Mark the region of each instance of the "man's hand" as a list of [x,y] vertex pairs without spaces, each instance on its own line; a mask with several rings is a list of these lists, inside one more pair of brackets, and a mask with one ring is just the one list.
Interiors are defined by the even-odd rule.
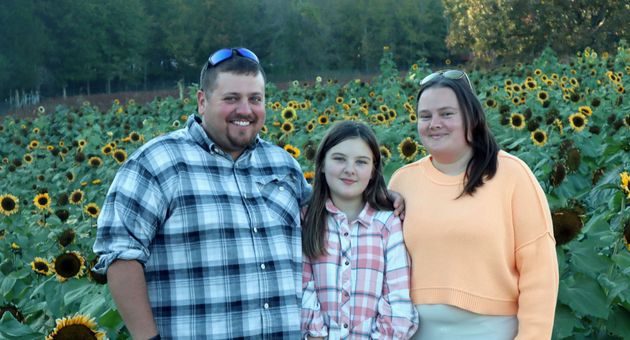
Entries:
[[394,213],[397,216],[402,220],[404,220],[405,210],[405,205],[404,198],[397,192],[389,190],[388,192],[389,196],[393,199]]

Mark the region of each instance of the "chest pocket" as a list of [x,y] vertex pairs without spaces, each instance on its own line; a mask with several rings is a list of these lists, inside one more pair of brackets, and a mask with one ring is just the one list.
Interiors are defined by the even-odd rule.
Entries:
[[296,224],[299,217],[299,211],[298,196],[296,180],[294,175],[276,175],[262,176],[255,179],[257,187],[266,206],[271,215],[272,222],[279,223],[286,225],[292,225]]

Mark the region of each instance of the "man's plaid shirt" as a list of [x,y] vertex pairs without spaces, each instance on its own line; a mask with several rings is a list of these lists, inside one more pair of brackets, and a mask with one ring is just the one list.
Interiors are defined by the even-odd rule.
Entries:
[[300,227],[300,207],[306,203],[310,190],[296,161],[282,149],[260,139],[235,161],[208,138],[198,117],[191,116],[184,128],[154,139],[135,152],[119,170],[110,188],[100,214],[94,252],[100,256],[96,269],[103,273],[116,259],[137,260],[144,265],[149,297],[155,319],[162,337],[224,339],[235,338],[278,339],[295,339],[300,337],[300,313],[302,270],[302,257]]

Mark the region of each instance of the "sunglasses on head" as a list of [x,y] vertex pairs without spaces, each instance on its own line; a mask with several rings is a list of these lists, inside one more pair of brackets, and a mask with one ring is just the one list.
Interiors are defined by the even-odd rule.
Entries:
[[473,89],[470,80],[468,76],[464,71],[458,70],[441,70],[428,75],[420,81],[420,86],[422,86],[439,76],[449,79],[454,80],[458,80],[464,78],[471,89]]
[[259,60],[257,56],[253,52],[248,49],[240,47],[242,48],[224,48],[217,51],[212,54],[208,59],[208,67],[213,67],[237,55],[251,60],[259,64]]

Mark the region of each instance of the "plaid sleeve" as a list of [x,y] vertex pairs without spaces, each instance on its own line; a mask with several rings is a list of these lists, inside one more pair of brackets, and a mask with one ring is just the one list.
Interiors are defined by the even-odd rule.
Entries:
[[325,337],[328,335],[327,328],[324,321],[319,301],[317,296],[313,274],[312,266],[307,256],[303,256],[303,276],[302,285],[303,289],[301,315],[301,321],[302,337],[310,336],[313,337]]
[[97,222],[98,227],[95,243],[93,247],[95,254],[99,255],[99,261],[95,267],[95,271],[105,274],[110,264],[118,259],[137,260],[142,263],[146,262],[150,254],[148,248],[156,233],[156,229],[163,217],[166,207],[165,200],[153,175],[136,159],[129,159],[118,171],[109,190]]
[[372,330],[372,339],[408,339],[414,334],[418,326],[418,316],[409,295],[410,285],[410,260],[404,243],[400,219],[392,214],[388,219],[384,229],[388,232],[385,248],[385,274],[382,297],[379,299],[377,308],[378,314]]

